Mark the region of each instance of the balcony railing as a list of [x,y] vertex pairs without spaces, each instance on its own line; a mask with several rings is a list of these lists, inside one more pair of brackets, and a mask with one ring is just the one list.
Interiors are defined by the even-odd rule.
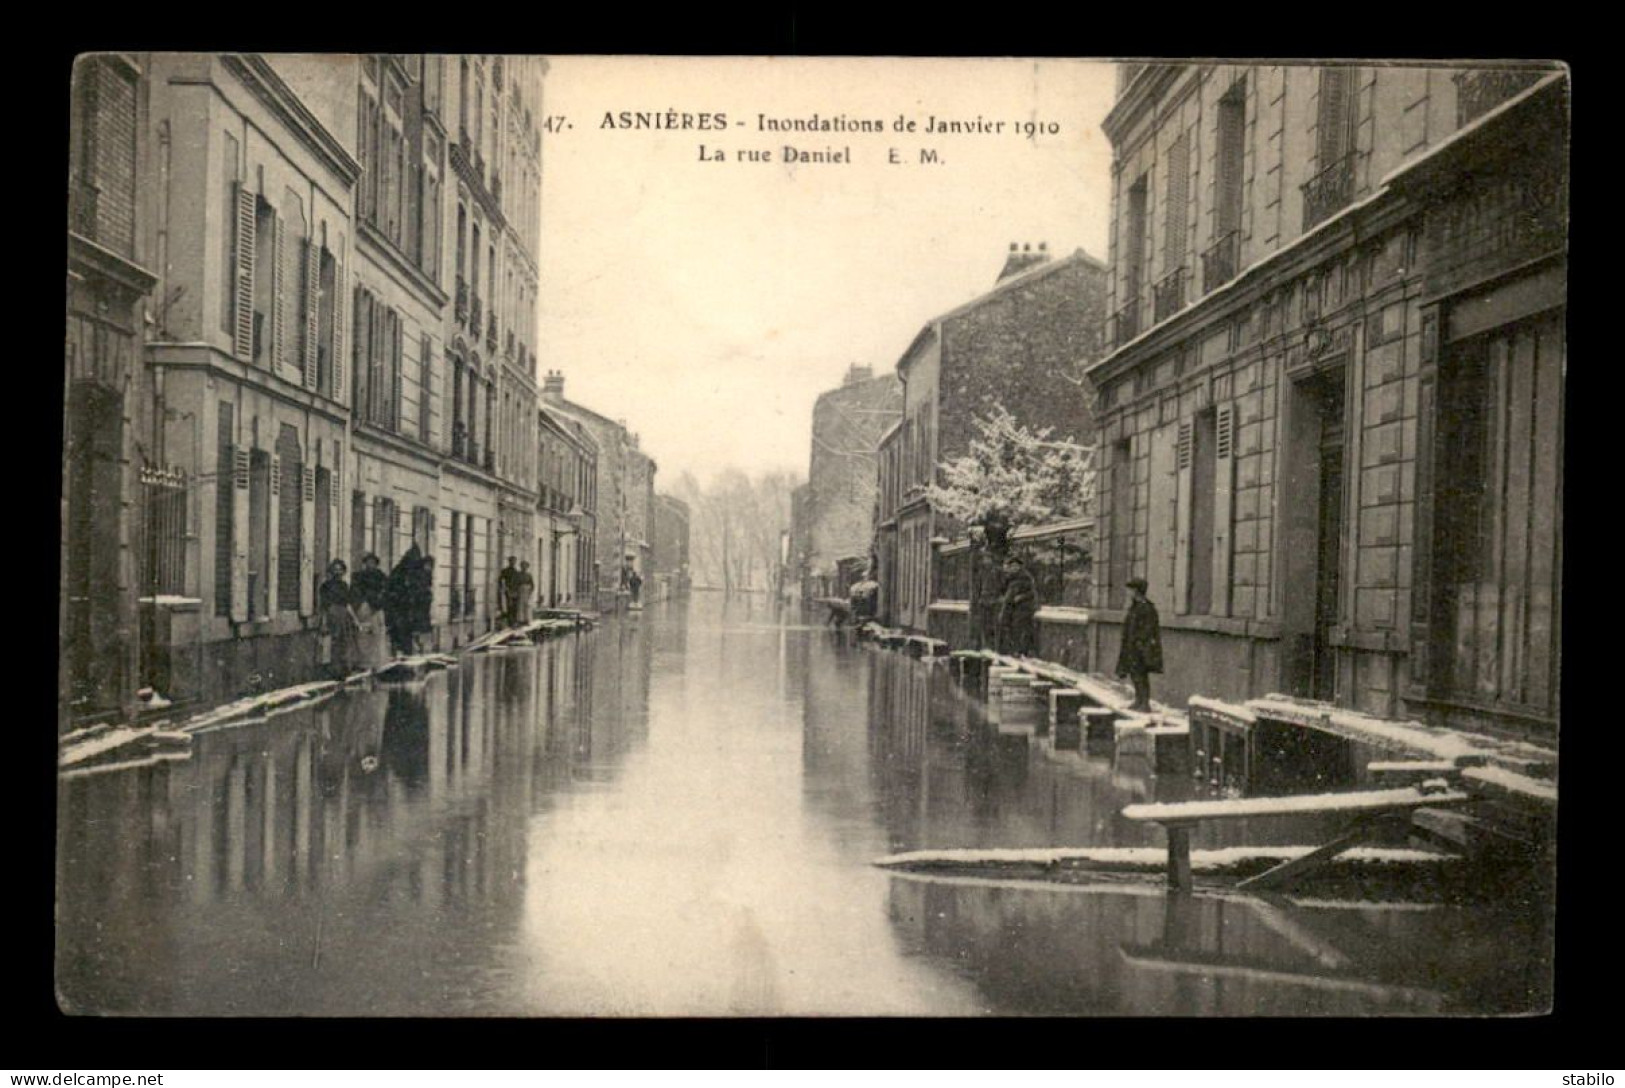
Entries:
[[1175,269],[1153,287],[1153,322],[1160,322],[1178,312],[1185,305],[1185,270],[1183,266]]
[[1223,233],[1203,254],[1203,295],[1207,294],[1234,278],[1239,271],[1239,248],[1240,234],[1238,230],[1230,230]]
[[1354,182],[1353,155],[1347,155],[1325,168],[1302,186],[1304,206],[1304,231],[1310,230],[1349,204],[1353,195]]
[[1453,78],[1457,86],[1458,100],[1458,126],[1465,126],[1535,83],[1542,75],[1541,71],[1519,70],[1473,70],[1456,74]]
[[476,291],[472,291],[470,296],[469,317],[469,327],[476,337],[482,327],[482,306],[480,297]]
[[1120,347],[1139,335],[1140,327],[1139,321],[1140,301],[1139,295],[1134,295],[1113,315],[1114,335],[1114,345]]
[[468,282],[459,274],[456,279],[455,314],[455,319],[459,324],[467,320],[470,302],[470,294]]

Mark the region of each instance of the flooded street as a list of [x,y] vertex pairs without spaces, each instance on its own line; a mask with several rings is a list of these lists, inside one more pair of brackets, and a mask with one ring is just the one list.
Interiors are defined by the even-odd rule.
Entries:
[[[263,721],[196,735],[189,760],[64,779],[60,799],[58,991],[70,1012],[155,1015],[804,1015],[1505,1013],[1539,1010],[1549,1001],[1549,920],[1518,893],[1493,908],[1207,895],[1170,899],[1155,879],[1061,886],[890,875],[869,863],[891,852],[932,847],[1161,846],[1161,830],[1121,819],[1124,803],[1191,795],[1191,780],[1157,778],[1141,756],[1053,751],[1046,740],[990,727],[942,667],[863,645],[760,598],[699,594],[537,646],[465,657],[460,667],[414,683],[381,685]],[[1224,842],[1304,842],[1315,828],[1281,822],[1223,825]]]

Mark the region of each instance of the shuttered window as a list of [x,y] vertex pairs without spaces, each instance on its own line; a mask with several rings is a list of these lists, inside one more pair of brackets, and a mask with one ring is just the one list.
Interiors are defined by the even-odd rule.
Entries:
[[1241,227],[1243,202],[1243,177],[1245,153],[1245,84],[1237,83],[1221,98],[1218,109],[1218,124],[1216,150],[1215,215],[1216,240]]
[[234,406],[229,402],[221,401],[218,406],[216,480],[214,589],[216,616],[230,616],[232,601],[232,577],[235,444],[234,439]]
[[1189,148],[1187,136],[1181,135],[1170,148],[1166,163],[1166,197],[1165,266],[1169,274],[1185,265],[1188,240],[1187,224],[1189,199]]
[[1348,155],[1352,145],[1353,69],[1341,67],[1321,68],[1317,114],[1317,141],[1318,169],[1324,170],[1339,162]]
[[283,423],[277,442],[280,481],[277,491],[278,525],[277,530],[277,577],[276,606],[278,611],[295,612],[299,610],[302,583],[301,560],[303,532],[303,486],[304,468],[297,428]]

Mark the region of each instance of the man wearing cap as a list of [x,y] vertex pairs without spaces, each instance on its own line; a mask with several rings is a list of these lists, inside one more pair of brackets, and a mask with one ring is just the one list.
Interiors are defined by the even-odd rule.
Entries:
[[1150,673],[1160,673],[1163,667],[1159,620],[1157,610],[1147,597],[1148,584],[1146,579],[1135,577],[1125,583],[1132,597],[1123,628],[1117,675],[1130,678],[1134,687],[1134,702],[1130,709],[1138,711],[1150,711]]

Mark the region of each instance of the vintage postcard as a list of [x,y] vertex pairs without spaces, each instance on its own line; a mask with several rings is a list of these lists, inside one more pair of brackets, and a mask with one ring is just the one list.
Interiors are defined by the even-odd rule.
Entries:
[[67,1014],[133,1016],[1509,1016],[1552,1008],[1566,360],[1569,72],[1559,63],[1164,58],[984,59],[106,52],[82,56],[72,71],[61,560],[56,995]]

